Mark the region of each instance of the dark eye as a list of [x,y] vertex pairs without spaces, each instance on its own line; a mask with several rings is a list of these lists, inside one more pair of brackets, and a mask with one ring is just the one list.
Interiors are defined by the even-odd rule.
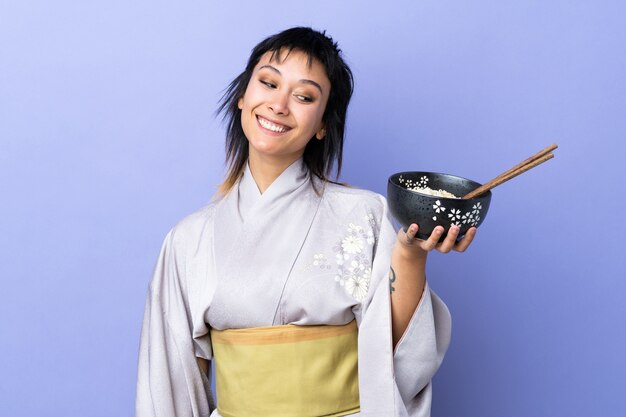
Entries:
[[273,83],[268,81],[260,80],[261,83],[267,87],[272,89],[276,88],[276,84]]
[[299,100],[303,102],[308,103],[313,102],[313,98],[309,96],[303,95],[296,95],[295,97]]

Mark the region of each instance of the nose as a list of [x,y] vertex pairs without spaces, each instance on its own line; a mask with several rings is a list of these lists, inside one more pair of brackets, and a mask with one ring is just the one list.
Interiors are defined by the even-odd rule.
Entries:
[[278,115],[287,115],[289,112],[288,104],[289,102],[289,93],[281,91],[275,91],[269,104],[269,109],[274,113]]

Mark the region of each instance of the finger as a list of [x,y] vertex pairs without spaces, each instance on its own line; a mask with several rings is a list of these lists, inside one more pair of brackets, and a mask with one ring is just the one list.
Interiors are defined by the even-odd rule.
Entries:
[[433,249],[437,246],[439,240],[443,233],[444,229],[442,226],[437,226],[433,231],[427,240],[423,241],[421,245],[422,249],[428,251],[432,250]]
[[417,224],[411,224],[407,230],[405,234],[407,241],[407,243],[411,243],[416,237],[419,227]]
[[460,230],[459,226],[452,225],[448,231],[447,235],[445,239],[437,248],[437,250],[443,253],[447,253],[451,251],[455,246],[456,242],[456,238],[458,237]]
[[469,247],[473,240],[477,232],[477,228],[475,227],[471,227],[465,235],[461,240],[462,241],[458,242],[454,249],[455,250],[459,252],[463,252]]

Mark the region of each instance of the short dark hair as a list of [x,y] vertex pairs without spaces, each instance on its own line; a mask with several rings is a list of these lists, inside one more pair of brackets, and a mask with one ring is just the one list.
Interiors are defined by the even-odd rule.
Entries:
[[335,180],[339,177],[341,171],[343,147],[347,110],[353,91],[353,76],[351,70],[342,57],[342,53],[336,42],[323,31],[321,32],[308,27],[293,27],[267,38],[254,47],[244,71],[231,82],[222,96],[218,110],[227,126],[226,141],[226,159],[228,170],[226,178],[220,187],[220,193],[225,194],[233,187],[242,175],[248,157],[249,145],[241,124],[241,111],[238,107],[238,102],[245,92],[255,67],[265,53],[272,52],[272,59],[279,57],[282,49],[288,53],[293,50],[301,51],[308,56],[309,65],[314,59],[321,63],[331,84],[330,94],[322,120],[324,124],[326,134],[324,140],[310,140],[305,148],[303,159],[309,170],[311,178],[315,176],[329,182],[334,163],[336,162]]

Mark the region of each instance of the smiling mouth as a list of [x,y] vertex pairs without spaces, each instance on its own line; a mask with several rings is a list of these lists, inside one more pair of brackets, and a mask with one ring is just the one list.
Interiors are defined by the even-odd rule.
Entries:
[[261,116],[257,115],[256,118],[261,127],[276,133],[283,133],[291,129],[290,127],[272,122],[267,119],[266,119]]

